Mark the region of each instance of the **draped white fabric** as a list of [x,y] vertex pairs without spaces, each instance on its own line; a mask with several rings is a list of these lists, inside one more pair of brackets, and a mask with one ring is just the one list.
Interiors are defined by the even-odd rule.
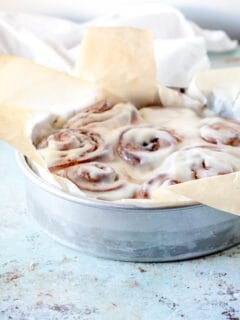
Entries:
[[101,16],[84,23],[74,23],[70,21],[46,16],[1,12],[0,13],[0,53],[12,54],[25,57],[46,66],[69,73],[72,73],[84,30],[89,26],[128,26],[144,28],[150,28],[153,32],[155,53],[158,72],[158,79],[162,84],[173,87],[187,87],[194,74],[199,71],[209,68],[210,64],[209,60],[207,56],[207,51],[224,52],[222,51],[234,50],[237,46],[237,42],[232,40],[222,30],[214,31],[204,30],[189,21],[177,10],[171,7],[157,4],[148,5],[142,4],[143,5],[125,7],[106,16]]

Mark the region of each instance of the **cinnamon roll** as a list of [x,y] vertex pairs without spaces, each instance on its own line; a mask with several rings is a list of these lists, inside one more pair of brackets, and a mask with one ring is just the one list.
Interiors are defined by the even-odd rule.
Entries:
[[161,171],[168,172],[171,178],[175,180],[183,182],[191,180],[204,178],[219,175],[230,173],[236,171],[240,168],[240,157],[230,154],[226,153],[225,150],[212,146],[205,146],[195,146],[181,149],[171,154],[165,161],[162,166]]
[[[35,144],[40,153],[46,161],[50,171],[69,180],[89,197],[105,200],[116,200],[133,198],[142,199],[151,199],[156,189],[192,180],[230,173],[240,170],[240,122],[214,116],[204,118],[193,111],[182,108],[148,107],[138,111],[131,103],[112,105],[107,102],[103,101],[79,112],[67,120],[63,117],[53,126],[46,126],[47,130],[40,130]],[[54,132],[50,134],[45,132]]]
[[239,146],[240,144],[240,123],[238,122],[227,119],[215,118],[211,118],[206,121],[203,122],[207,123],[205,125],[201,127],[200,132],[202,139],[209,143],[216,144],[220,144],[232,146]]
[[137,191],[136,198],[143,198],[147,199],[152,197],[153,191],[160,187],[165,187],[171,185],[196,179],[200,179],[218,175],[221,175],[233,172],[240,168],[240,158],[226,153],[222,150],[216,147],[200,146],[196,146],[179,150],[171,154],[164,162],[160,169],[160,173],[144,182]]
[[[43,138],[37,146],[41,154],[46,161],[51,172],[54,172],[60,169],[70,166],[85,162],[94,161],[98,159],[102,159],[107,154],[106,147],[103,140],[99,134],[88,130],[76,130],[62,129],[52,134],[47,137]],[[108,155],[110,154],[110,150],[108,150]]]
[[81,110],[67,121],[64,127],[72,129],[79,129],[85,126],[95,126],[98,124],[103,125],[107,127],[115,128],[124,125],[132,124],[136,122],[138,117],[138,113],[136,108],[130,103],[124,104],[120,103],[113,106],[108,101],[103,101],[95,104],[88,108]]
[[129,127],[122,132],[120,136],[117,151],[121,159],[127,162],[131,165],[135,166],[139,166],[147,165],[152,168],[159,166],[164,159],[166,157],[171,153],[176,150],[177,144],[181,141],[181,137],[176,134],[173,130],[169,130],[164,128],[160,128],[152,126],[147,126],[141,125],[139,126]]
[[87,195],[92,196],[98,199],[107,200],[117,200],[125,198],[132,198],[134,193],[136,189],[135,185],[127,182],[120,178],[119,176],[112,167],[106,164],[98,162],[89,163],[72,166],[58,172],[58,174],[68,179],[77,186],[80,190],[84,191]]

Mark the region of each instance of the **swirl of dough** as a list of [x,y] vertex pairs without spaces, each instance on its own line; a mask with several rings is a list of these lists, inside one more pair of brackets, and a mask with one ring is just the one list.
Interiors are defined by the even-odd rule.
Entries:
[[125,198],[132,198],[136,188],[135,185],[128,183],[120,178],[119,176],[112,167],[106,164],[98,162],[90,162],[92,163],[87,163],[69,167],[57,173],[68,179],[77,186],[80,190],[84,192],[88,195],[95,198],[105,200],[117,200]]
[[170,178],[167,174],[162,173],[146,181],[141,185],[139,189],[136,193],[135,197],[139,199],[150,199],[153,192],[155,190],[160,187],[168,186],[180,183],[182,181],[175,180]]
[[227,119],[213,118],[211,118],[204,121],[206,123],[200,129],[200,135],[202,139],[209,143],[216,144],[220,144],[232,146],[239,146],[240,144],[240,124],[239,122]]
[[[81,163],[92,161],[103,158],[107,153],[103,140],[99,134],[97,133],[86,130],[76,130],[62,129],[46,137],[37,145],[37,149],[46,161],[51,172],[55,172],[57,170]],[[110,150],[108,153],[110,154]]]
[[226,174],[231,173],[240,169],[240,157],[234,156],[236,155],[226,153],[224,150],[219,148],[215,146],[195,146],[191,147],[185,148],[175,152],[168,157],[163,164],[160,171],[167,172],[172,179],[183,182],[191,180],[204,178],[213,176]]
[[162,128],[151,126],[146,126],[140,125],[138,126],[130,127],[123,131],[120,135],[118,144],[117,151],[121,159],[134,166],[139,165],[147,165],[151,169],[156,167],[171,153],[175,151],[177,144],[182,140],[173,130],[169,130]]
[[115,128],[124,125],[132,124],[136,122],[138,117],[138,112],[136,108],[132,104],[128,103],[120,103],[113,106],[109,103],[105,101],[101,101],[87,108],[80,111],[76,114],[67,120],[64,127],[72,129],[80,129],[84,126],[90,126],[98,124],[105,125],[103,126],[108,127]]

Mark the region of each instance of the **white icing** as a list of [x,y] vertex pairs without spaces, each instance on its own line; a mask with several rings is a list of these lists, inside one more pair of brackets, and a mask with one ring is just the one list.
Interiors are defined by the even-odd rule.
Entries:
[[[198,178],[203,178],[215,175],[228,173],[240,170],[240,145],[231,145],[227,142],[233,138],[233,131],[216,130],[210,126],[220,123],[240,130],[240,124],[225,120],[215,115],[207,118],[202,116],[193,109],[189,109],[179,106],[173,107],[148,107],[137,110],[130,104],[122,104],[114,107],[108,115],[96,114],[93,125],[87,124],[85,128],[98,134],[103,142],[100,148],[105,157],[97,161],[106,165],[105,170],[92,166],[94,162],[86,163],[79,163],[77,168],[78,176],[71,180],[76,188],[76,180],[82,182],[83,172],[87,170],[91,188],[86,186],[85,180],[82,192],[87,196],[99,199],[113,201],[140,195],[145,192],[149,197],[153,197],[157,188]],[[66,158],[75,159],[79,157],[87,151],[89,147],[88,142],[84,143],[80,148],[76,142],[76,147],[69,150],[61,150],[62,141],[55,141],[49,136],[47,148],[39,149],[50,167],[55,164],[62,152],[67,154]],[[127,123],[115,124],[122,109]],[[63,171],[58,173],[64,177],[70,178]],[[208,141],[207,136],[213,136],[215,141]],[[96,180],[102,176],[100,188]],[[88,156],[90,161],[96,161],[90,159],[99,149]],[[133,124],[131,115],[134,110],[135,115]],[[121,150],[128,150],[131,154],[125,153]],[[102,119],[103,121],[96,121],[96,117]],[[131,159],[133,153],[134,161],[129,161]],[[110,191],[102,191],[110,187]],[[137,162],[135,158],[141,159]],[[113,126],[110,119],[113,119]]]

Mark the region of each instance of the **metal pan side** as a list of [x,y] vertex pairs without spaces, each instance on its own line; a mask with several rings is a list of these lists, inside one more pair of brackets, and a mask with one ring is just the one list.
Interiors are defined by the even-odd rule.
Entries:
[[45,182],[33,172],[22,155],[18,155],[18,161],[26,179],[27,202],[29,210],[41,227],[53,238],[59,242],[70,247],[97,256],[117,260],[141,262],[173,261],[194,258],[226,249],[240,242],[240,217],[200,204],[172,208],[142,207],[131,205],[125,205],[97,200],[82,199],[64,192]]

